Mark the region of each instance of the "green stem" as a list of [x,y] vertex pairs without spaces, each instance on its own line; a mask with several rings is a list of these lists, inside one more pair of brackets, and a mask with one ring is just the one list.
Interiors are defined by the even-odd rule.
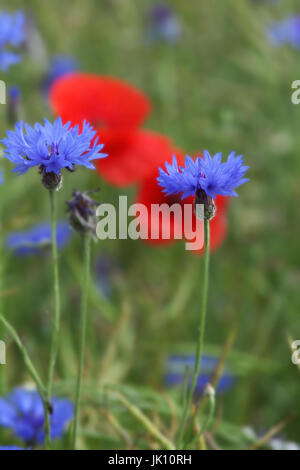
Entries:
[[[28,371],[35,383],[38,391],[42,399],[45,413],[47,415],[49,408],[49,402],[47,398],[47,392],[45,387],[38,373],[31,360],[29,355],[20,338],[17,332],[11,324],[4,318],[2,314],[0,314],[0,321],[5,328],[6,328],[13,338],[17,345],[23,358],[26,367]],[[49,424],[46,420],[46,426],[45,424],[46,431],[46,435],[50,434]]]
[[203,434],[210,426],[212,422],[214,415],[216,402],[215,397],[215,391],[211,385],[209,383],[209,387],[206,392],[206,396],[208,399],[208,412],[206,417],[202,425],[198,434],[194,437],[190,443],[188,442],[184,445],[184,449],[191,448],[193,448],[193,445],[200,439]]
[[[52,249],[53,269],[54,300],[54,313],[52,337],[50,351],[50,356],[48,373],[47,392],[47,399],[50,404],[51,401],[53,382],[53,378],[58,349],[59,340],[60,318],[60,298],[59,283],[58,262],[58,258],[56,236],[56,208],[55,193],[54,189],[49,191],[50,199],[51,230]],[[46,414],[46,422],[48,430],[50,430],[50,410],[48,410]],[[50,444],[50,432],[46,437],[46,442],[49,447]]]
[[[1,217],[0,224],[0,261],[1,259],[0,266],[0,311],[3,312],[4,310],[4,264],[5,260],[4,260],[3,237],[3,232],[2,217]],[[5,392],[5,385],[4,368],[4,364],[3,366],[0,362],[0,393],[2,396]],[[0,340],[4,340],[3,336],[4,330],[2,323],[0,326]],[[0,216],[1,216],[3,215],[1,213]]]
[[17,332],[11,324],[6,320],[2,314],[0,314],[0,320],[4,326],[8,331],[11,335],[16,343],[20,351],[23,358],[25,364],[29,372],[37,386],[37,388],[41,396],[44,400],[46,396],[46,390],[39,375],[32,362]]
[[183,408],[182,416],[179,427],[177,448],[179,449],[182,447],[185,428],[194,393],[196,387],[204,341],[205,324],[207,305],[209,275],[209,259],[210,255],[209,230],[209,220],[204,220],[204,236],[205,242],[204,265],[203,284],[202,297],[202,301],[198,331],[195,362],[191,385],[186,402]]
[[75,450],[77,437],[79,419],[81,390],[84,365],[84,358],[86,338],[87,318],[88,293],[89,289],[90,266],[91,238],[90,233],[84,233],[83,238],[83,268],[82,301],[81,305],[80,328],[79,362],[79,366],[76,386],[75,407],[74,422],[72,436],[72,449]]
[[116,392],[116,396],[118,397],[121,402],[128,410],[144,427],[157,441],[161,443],[164,449],[169,450],[175,450],[175,445],[166,437],[160,431],[139,408],[129,402],[120,392]]

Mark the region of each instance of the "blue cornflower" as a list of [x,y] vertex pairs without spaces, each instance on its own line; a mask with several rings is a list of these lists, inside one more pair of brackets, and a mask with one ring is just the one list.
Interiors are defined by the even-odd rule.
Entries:
[[25,17],[23,13],[19,11],[14,14],[11,14],[7,12],[1,12],[0,15],[0,70],[6,71],[10,66],[15,64],[19,62],[21,58],[20,55],[6,48],[11,46],[16,47],[20,46],[24,42],[25,36]]
[[0,446],[0,451],[3,450],[10,450],[14,451],[19,450],[26,450],[17,446],[11,445],[13,446]]
[[159,185],[164,188],[163,191],[168,195],[182,193],[182,199],[193,196],[199,191],[204,191],[210,198],[215,199],[217,195],[230,196],[238,196],[233,189],[250,180],[244,178],[245,173],[249,167],[243,165],[243,159],[241,155],[235,157],[235,152],[231,153],[226,162],[222,162],[222,154],[218,153],[213,157],[210,156],[209,152],[204,150],[204,158],[197,157],[195,161],[190,157],[186,155],[185,163],[185,167],[178,167],[176,157],[174,154],[172,166],[166,162],[166,172],[159,167],[159,176],[157,179]]
[[[168,357],[166,365],[166,372],[164,378],[166,385],[171,386],[181,385],[184,381],[185,371],[187,367],[192,370],[194,366],[195,358],[193,355],[172,355]],[[218,363],[218,358],[213,356],[207,356],[203,355],[201,359],[200,366],[200,372],[197,379],[195,393],[202,393],[207,385],[211,380],[212,375]],[[227,371],[225,371],[220,378],[216,388],[216,392],[219,393],[225,392],[233,386],[235,382],[235,378],[233,374]],[[191,385],[191,376],[188,384]]]
[[[28,390],[20,388],[16,388],[12,393],[5,398],[0,398],[0,426],[12,429],[15,436],[22,439],[26,443],[30,445],[43,443],[45,438],[44,423],[44,409],[42,401],[37,391],[33,390]],[[54,397],[52,400],[53,412],[50,417],[51,433],[51,440],[62,437],[70,420],[72,419],[74,411],[73,403],[67,399],[61,399]]]
[[283,20],[275,23],[268,29],[268,37],[271,43],[278,46],[279,45],[287,44],[297,49],[300,49],[300,15],[291,15]]
[[[44,222],[33,227],[25,231],[19,232],[11,232],[6,238],[5,243],[8,248],[13,250],[14,253],[20,256],[24,256],[32,254],[38,254],[42,253],[43,249],[48,246],[51,246],[51,226],[49,222]],[[67,223],[62,221],[57,224],[56,231],[56,240],[58,249],[62,249],[67,243],[72,235],[72,231]]]
[[149,17],[148,34],[148,38],[152,41],[163,41],[171,43],[178,41],[180,39],[182,31],[181,25],[179,21],[172,8],[166,4],[160,3],[153,6],[150,11]]
[[[63,124],[60,117],[52,124],[46,118],[43,125],[36,123],[33,127],[25,123],[25,134],[24,129],[24,122],[16,123],[15,127],[15,131],[7,131],[7,138],[0,141],[5,147],[4,156],[17,165],[13,171],[23,175],[31,167],[38,166],[43,177],[43,182],[48,189],[53,189],[59,185],[61,176],[60,172],[64,167],[72,171],[75,165],[82,165],[90,169],[95,169],[92,160],[106,157],[107,155],[100,152],[104,145],[98,143],[98,137],[92,142],[96,134],[92,126],[84,121],[81,132],[78,125],[72,128],[70,122]],[[52,178],[55,186],[51,187]],[[48,186],[44,183],[47,177]]]

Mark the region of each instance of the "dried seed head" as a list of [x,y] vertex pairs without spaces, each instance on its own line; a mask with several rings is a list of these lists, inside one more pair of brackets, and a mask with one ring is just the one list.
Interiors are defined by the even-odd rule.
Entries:
[[69,218],[70,223],[74,230],[83,233],[90,232],[96,240],[96,224],[97,226],[96,208],[99,204],[99,203],[90,198],[89,194],[96,191],[84,192],[79,192],[78,190],[74,189],[72,194],[73,198],[67,202]]

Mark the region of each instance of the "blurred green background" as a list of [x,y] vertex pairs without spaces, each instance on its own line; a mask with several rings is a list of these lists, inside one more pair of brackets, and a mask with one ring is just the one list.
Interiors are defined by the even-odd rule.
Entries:
[[[77,59],[82,70],[121,78],[141,88],[151,99],[154,108],[146,127],[171,136],[179,147],[191,154],[205,148],[214,153],[221,150],[227,155],[232,149],[243,154],[250,167],[251,182],[239,189],[239,197],[231,202],[229,212],[229,233],[224,243],[212,256],[205,353],[219,354],[233,329],[237,328],[236,338],[228,357],[238,381],[233,389],[217,399],[218,412],[224,425],[216,439],[224,448],[244,448],[248,443],[240,429],[249,425],[258,433],[263,433],[291,414],[296,414],[282,434],[290,440],[299,441],[299,370],[292,362],[287,335],[300,340],[299,306],[300,262],[298,201],[300,193],[299,185],[300,107],[291,104],[291,83],[300,77],[300,53],[288,47],[275,48],[266,40],[266,29],[271,22],[297,11],[297,2],[287,0],[275,2],[236,0],[175,0],[165,1],[173,10],[181,26],[181,37],[175,42],[147,40],[147,20],[150,8],[157,3],[149,0],[35,0],[2,0],[1,9],[22,9],[33,17],[49,58],[56,54],[69,54]],[[164,361],[171,351],[193,351],[201,291],[202,258],[185,252],[183,242],[155,248],[130,240],[98,242],[93,248],[93,264],[101,253],[113,257],[117,266],[112,275],[113,296],[107,300],[100,294],[95,282],[91,287],[90,298],[84,417],[82,433],[82,448],[130,447],[109,421],[106,413],[111,412],[129,436],[132,447],[149,448],[143,431],[120,405],[103,392],[103,384],[112,383],[124,388],[128,396],[168,433],[173,423],[172,403],[179,407],[180,392],[167,390],[163,382]],[[39,369],[46,374],[50,335],[52,300],[50,256],[19,259],[5,252],[4,263],[4,312],[19,332]],[[60,255],[62,293],[63,331],[56,377],[56,391],[72,396],[77,364],[78,303],[80,294],[78,286],[81,276],[81,257],[80,240],[75,237]],[[19,178],[10,173],[10,162],[0,161],[5,173],[5,184],[0,189],[0,204],[5,234],[49,218],[48,198],[35,171]],[[22,91],[23,117],[31,123],[52,117],[40,86],[46,71],[44,60],[34,60],[27,54],[21,64],[14,67],[5,75],[5,83],[18,85]],[[97,173],[80,170],[64,180],[64,189],[58,195],[60,217],[64,217],[66,200],[70,198],[73,187],[83,190],[100,186]],[[5,379],[7,388],[30,380],[14,343],[6,336],[8,347]],[[133,200],[136,189],[118,190],[101,181],[100,201],[116,202],[119,194],[128,194]],[[0,107],[1,137],[6,132],[5,107]]]

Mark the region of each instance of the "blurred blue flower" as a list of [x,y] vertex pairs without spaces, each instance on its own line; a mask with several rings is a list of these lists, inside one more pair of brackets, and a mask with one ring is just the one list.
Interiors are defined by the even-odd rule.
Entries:
[[65,168],[72,170],[74,165],[82,165],[90,169],[96,169],[91,161],[97,159],[106,157],[107,155],[99,152],[103,149],[103,144],[98,144],[98,137],[92,142],[97,132],[85,121],[81,131],[78,125],[74,127],[70,127],[70,122],[64,125],[60,117],[52,124],[46,118],[43,125],[36,123],[33,128],[29,124],[25,123],[25,129],[26,133],[24,133],[24,122],[16,123],[15,127],[15,131],[7,131],[7,138],[0,141],[5,147],[4,156],[17,165],[13,171],[23,175],[30,168],[36,166],[46,173],[52,173],[59,175],[61,170]]
[[160,40],[168,42],[175,42],[180,39],[181,35],[181,26],[174,12],[171,7],[165,4],[161,3],[155,5],[151,8],[149,16],[148,37],[150,41]]
[[249,180],[243,177],[249,166],[243,166],[243,159],[241,155],[235,157],[235,152],[231,153],[226,162],[222,162],[222,154],[218,153],[213,157],[210,156],[209,152],[205,150],[203,159],[199,157],[194,161],[191,157],[186,156],[185,163],[185,167],[178,167],[176,157],[174,154],[172,165],[166,162],[166,166],[167,172],[159,167],[159,176],[157,179],[159,185],[164,188],[163,191],[168,195],[182,193],[182,199],[195,195],[198,190],[203,190],[206,194],[214,199],[217,195],[230,196],[238,196],[233,189],[243,184]]
[[48,94],[50,88],[54,81],[61,77],[70,73],[75,72],[79,70],[79,65],[75,59],[71,56],[65,55],[57,55],[51,60],[47,76],[43,84],[43,88],[44,92]]
[[9,92],[9,96],[12,101],[19,101],[21,93],[19,87],[15,85],[11,85],[13,86],[10,86],[8,92]]
[[21,59],[20,55],[6,48],[9,47],[18,47],[24,42],[25,38],[25,15],[20,11],[13,14],[6,12],[1,12],[0,15],[0,69],[5,71],[12,65],[18,63]]
[[300,49],[300,15],[292,15],[281,21],[275,22],[268,30],[267,34],[270,42],[277,46],[287,44],[297,49]]
[[11,445],[13,446],[0,446],[0,450],[10,450],[14,451],[15,450],[26,450],[17,446]]
[[[0,426],[12,429],[16,437],[20,438],[26,443],[30,445],[43,443],[45,438],[44,423],[44,410],[42,401],[37,391],[28,390],[20,388],[16,388],[12,393],[5,398],[0,398]],[[72,402],[67,399],[61,399],[54,397],[52,400],[53,412],[50,417],[51,433],[51,440],[62,437],[66,429],[68,422],[72,419],[74,412],[74,407]]]
[[0,185],[2,185],[4,181],[3,172],[3,170],[0,170]]
[[7,71],[11,66],[16,64],[20,62],[20,55],[13,52],[4,50],[0,50],[0,69],[3,71]]
[[[19,232],[12,232],[6,237],[5,244],[9,249],[13,250],[14,253],[20,256],[24,256],[32,254],[38,254],[42,253],[43,249],[48,246],[51,246],[51,227],[50,223],[46,222],[37,225],[25,231]],[[72,235],[72,231],[67,223],[62,221],[57,224],[56,231],[57,249],[62,249],[67,243]]]
[[113,292],[114,282],[119,275],[120,277],[122,272],[120,263],[118,259],[106,254],[101,254],[96,258],[95,267],[95,277],[96,285],[102,295],[107,298],[111,297]]
[[[166,370],[164,380],[167,386],[174,386],[182,384],[184,381],[186,367],[191,371],[194,367],[195,357],[192,355],[172,355],[168,357],[166,364]],[[206,385],[210,382],[212,374],[218,363],[218,358],[211,356],[207,356],[203,355],[201,359],[199,373],[197,380],[195,392],[201,394],[204,390]],[[234,385],[236,380],[233,374],[225,370],[219,381],[216,390],[217,393],[221,393],[226,391]],[[189,380],[189,385],[191,385],[191,376]]]
[[96,259],[95,274],[97,286],[102,295],[107,298],[111,297],[112,291],[112,286],[111,279],[112,271],[113,267],[111,258],[105,255],[101,255]]
[[19,119],[20,115],[21,99],[21,92],[19,87],[15,85],[13,85],[9,87],[8,92],[8,97],[7,116],[8,120],[11,124],[15,124],[15,122]]

